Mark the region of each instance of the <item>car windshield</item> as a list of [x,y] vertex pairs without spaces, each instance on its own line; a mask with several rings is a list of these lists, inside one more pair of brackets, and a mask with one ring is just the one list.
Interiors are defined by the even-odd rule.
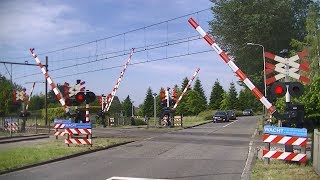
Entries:
[[225,112],[221,111],[219,111],[214,114],[216,115],[225,115]]
[[250,109],[245,109],[247,110],[243,110],[248,112],[253,110]]

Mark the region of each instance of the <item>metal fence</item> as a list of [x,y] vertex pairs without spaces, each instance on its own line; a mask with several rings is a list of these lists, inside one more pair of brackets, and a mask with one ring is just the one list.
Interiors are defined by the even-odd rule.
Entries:
[[17,117],[13,117],[12,116],[8,117],[4,117],[0,118],[0,128],[1,136],[19,136],[23,135],[40,134],[48,134],[49,132],[49,126],[44,125],[44,120],[40,118],[35,116],[26,118]]
[[313,151],[312,157],[313,161],[313,167],[317,174],[320,175],[320,133],[318,129],[314,129],[313,141],[312,143],[313,149],[312,147]]

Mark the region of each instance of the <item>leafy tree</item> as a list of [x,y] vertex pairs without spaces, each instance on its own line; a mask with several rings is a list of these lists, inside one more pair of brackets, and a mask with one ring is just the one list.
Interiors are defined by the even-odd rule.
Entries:
[[235,86],[234,82],[231,82],[230,84],[229,93],[228,91],[229,99],[229,109],[237,109],[238,107],[238,99],[237,95],[238,96]]
[[195,82],[193,90],[198,92],[201,98],[201,107],[204,107],[204,109],[202,109],[202,111],[206,109],[207,105],[207,99],[205,95],[205,93],[201,84],[201,82],[198,77]]
[[276,4],[271,0],[258,1],[254,0],[241,1],[235,0],[210,0],[213,4],[212,10],[213,16],[213,20],[209,22],[211,33],[219,43],[218,44],[234,58],[234,60],[239,67],[259,89],[263,89],[263,60],[261,47],[257,46],[248,46],[244,47],[247,42],[251,42],[263,45],[266,51],[275,53],[279,53],[283,49],[288,49],[291,39],[301,40],[305,33],[304,25],[306,16],[306,11],[309,4],[312,3],[312,0],[303,0],[299,1],[289,0],[278,0]]
[[123,110],[124,112],[124,116],[127,117],[131,117],[132,115],[132,103],[130,98],[129,95],[128,95],[122,103]]
[[0,85],[1,89],[0,94],[0,114],[6,114],[14,112],[20,111],[19,109],[21,105],[21,103],[14,104],[13,101],[12,97],[13,89],[20,90],[23,88],[21,86],[16,84],[12,84],[4,75],[3,77],[0,73]]
[[230,95],[229,97],[228,92],[224,92],[223,95],[223,101],[222,99],[221,104],[219,109],[225,110],[230,109]]
[[31,97],[29,104],[29,109],[30,111],[35,110],[39,110],[43,108],[44,108],[45,102],[45,96],[43,95],[35,95]]
[[154,106],[153,108],[154,102],[153,96],[152,93],[153,95],[151,88],[149,87],[147,91],[145,99],[143,104],[143,108],[142,113],[143,111],[143,116],[145,116],[149,117],[153,116],[153,113],[154,109],[153,111]]
[[259,100],[257,100],[257,99],[248,88],[244,88],[246,89],[242,89],[239,93],[239,102],[238,106],[240,110],[248,109],[248,108],[252,109],[256,111],[258,109],[256,108],[262,107],[262,106]]
[[219,79],[217,79],[214,84],[212,88],[211,94],[210,97],[209,108],[212,109],[219,109],[222,101],[223,99],[223,95],[224,91],[222,86],[221,86],[219,81],[217,80]]
[[190,90],[188,93],[187,103],[187,107],[190,114],[187,115],[198,115],[201,111],[205,110],[206,106],[203,104],[203,100],[201,96],[198,92],[194,90]]
[[[57,107],[61,106],[60,102],[58,101],[56,96],[52,89],[48,92],[48,96],[49,98],[47,102],[49,103],[47,104],[51,104],[50,107]],[[59,90],[62,94],[65,87],[65,85],[63,85],[57,84],[56,86]]]

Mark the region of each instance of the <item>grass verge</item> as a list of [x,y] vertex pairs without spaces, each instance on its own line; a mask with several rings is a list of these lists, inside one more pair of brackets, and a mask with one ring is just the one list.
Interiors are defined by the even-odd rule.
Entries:
[[131,141],[135,139],[123,138],[97,138],[92,140],[93,142],[93,146],[77,145],[72,145],[71,144],[69,148],[64,142],[60,140],[50,139],[48,141],[35,144],[31,144],[27,146],[10,148],[2,149],[0,151],[0,172],[6,171],[18,168],[25,166],[42,162],[55,159],[74,154],[82,152],[94,150],[101,149],[114,145]]
[[208,122],[213,121],[211,120],[206,120],[202,117],[194,116],[185,116],[187,117],[183,117],[183,126],[185,127],[192,126]]
[[270,164],[265,164],[263,160],[257,160],[252,170],[251,175],[251,179],[254,180],[266,179],[271,180],[281,180],[285,179],[292,180],[316,180],[320,179],[320,178],[314,171],[312,166],[310,165],[301,165],[297,163],[290,163],[282,161],[276,160],[271,160]]

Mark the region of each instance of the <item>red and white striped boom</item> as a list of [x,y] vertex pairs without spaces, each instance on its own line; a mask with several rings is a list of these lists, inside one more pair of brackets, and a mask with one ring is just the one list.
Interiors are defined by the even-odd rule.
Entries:
[[26,112],[28,109],[31,98],[31,96],[32,96],[35,85],[35,82],[33,82],[32,88],[28,99],[26,107]]
[[189,81],[187,85],[179,97],[174,106],[173,109],[176,109],[177,106],[186,92],[190,86],[194,79],[197,75],[200,69],[201,68],[197,68],[192,77]]
[[114,96],[115,96],[121,82],[123,76],[125,72],[127,67],[128,67],[128,63],[129,64],[134,51],[134,48],[132,48],[130,55],[122,71],[121,72],[119,77],[112,91],[111,95],[111,99],[108,98],[106,106],[104,108],[103,112],[109,111],[109,110],[111,106],[112,100],[113,102]]
[[268,110],[272,115],[276,110],[274,106],[269,102],[259,90],[247,77],[236,65],[228,56],[214,41],[196,22],[194,19],[190,18],[188,21],[196,30],[205,40],[216,52],[232,70],[232,71],[236,73],[238,77],[242,80],[251,91],[263,104]]
[[46,70],[37,56],[34,52],[34,48],[30,48],[30,51],[32,55],[36,61],[42,72],[46,79],[50,85],[51,88],[55,94],[59,102],[60,102],[66,113],[69,113],[70,111],[69,107],[66,105],[65,100],[63,96],[59,90],[56,86]]

